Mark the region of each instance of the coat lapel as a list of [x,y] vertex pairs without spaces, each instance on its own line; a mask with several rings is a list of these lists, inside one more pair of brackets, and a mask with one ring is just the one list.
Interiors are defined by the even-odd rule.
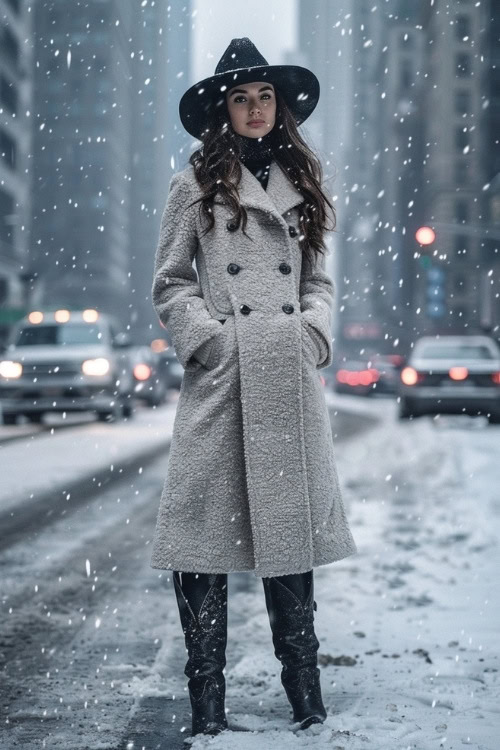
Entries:
[[282,218],[287,211],[304,201],[304,197],[288,178],[277,162],[273,161],[270,168],[267,190],[264,189],[259,181],[247,167],[241,161],[242,176],[238,187],[241,205],[266,211]]

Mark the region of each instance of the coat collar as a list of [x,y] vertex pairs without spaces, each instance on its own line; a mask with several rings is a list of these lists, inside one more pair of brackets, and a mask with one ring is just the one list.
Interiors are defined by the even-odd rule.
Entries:
[[293,207],[303,202],[305,198],[293,184],[275,160],[272,160],[270,168],[266,191],[259,181],[247,167],[240,161],[242,169],[242,174],[238,189],[241,204],[250,207],[260,209],[281,218]]

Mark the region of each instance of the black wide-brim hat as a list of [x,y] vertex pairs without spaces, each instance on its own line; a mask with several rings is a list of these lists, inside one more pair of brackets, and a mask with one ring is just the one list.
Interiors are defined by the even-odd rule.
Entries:
[[217,64],[214,75],[206,78],[190,87],[183,95],[179,104],[179,113],[182,124],[189,134],[201,141],[209,119],[219,107],[224,111],[227,90],[238,84],[268,80],[278,88],[298,125],[305,121],[311,114],[318,103],[320,91],[320,84],[314,73],[305,67],[292,65],[270,65],[248,37],[233,39]]

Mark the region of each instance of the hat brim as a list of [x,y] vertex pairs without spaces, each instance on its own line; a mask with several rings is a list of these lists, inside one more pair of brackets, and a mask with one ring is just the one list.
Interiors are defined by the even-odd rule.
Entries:
[[225,103],[227,90],[240,83],[246,83],[258,80],[268,80],[279,89],[298,125],[305,121],[314,110],[318,102],[320,93],[320,83],[313,72],[301,66],[281,65],[260,65],[233,70],[208,77],[190,87],[182,96],[179,105],[179,114],[182,124],[190,135],[201,140],[209,116]]

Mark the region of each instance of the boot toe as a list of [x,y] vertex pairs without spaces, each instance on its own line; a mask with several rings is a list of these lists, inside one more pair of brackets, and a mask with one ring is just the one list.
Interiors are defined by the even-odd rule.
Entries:
[[301,730],[306,729],[313,724],[320,724],[324,723],[325,718],[321,717],[318,715],[313,715],[301,721],[299,729]]

